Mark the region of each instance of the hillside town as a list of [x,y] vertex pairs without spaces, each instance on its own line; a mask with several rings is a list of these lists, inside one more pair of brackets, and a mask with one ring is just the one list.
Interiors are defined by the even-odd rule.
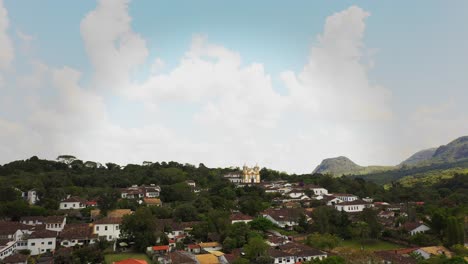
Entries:
[[[424,241],[426,234],[436,234],[432,228],[430,217],[415,213],[425,208],[425,200],[409,200],[403,203],[390,203],[371,196],[360,196],[362,192],[350,193],[334,192],[318,184],[280,179],[274,180],[262,179],[261,168],[244,166],[219,176],[217,185],[210,187],[197,185],[197,179],[183,180],[175,184],[179,189],[170,189],[170,194],[164,193],[168,185],[161,186],[156,183],[133,185],[112,190],[115,195],[111,197],[97,196],[93,198],[69,194],[58,202],[54,215],[4,216],[0,223],[0,263],[72,263],[78,254],[108,254],[129,254],[130,258],[111,263],[211,264],[266,263],[322,263],[325,259],[356,258],[353,263],[417,263],[437,257],[452,258],[456,252],[437,242]],[[35,206],[42,201],[41,193],[34,189],[23,191],[15,187],[13,191],[19,193],[21,198],[31,206]],[[216,210],[204,209],[210,201],[210,195],[225,197],[224,204]],[[373,243],[382,243],[383,247],[372,250],[372,257],[359,256],[359,251],[371,247]],[[341,245],[349,239],[359,244],[359,249],[347,252]],[[132,258],[130,253],[143,253],[144,258]],[[187,194],[193,202],[180,203]],[[256,201],[252,195],[259,195],[256,199],[265,199],[269,202]],[[204,218],[196,214],[205,210]],[[113,204],[119,203],[119,207],[109,206],[109,202]],[[70,169],[77,168],[70,164],[65,165]],[[89,263],[98,263],[96,259]]]

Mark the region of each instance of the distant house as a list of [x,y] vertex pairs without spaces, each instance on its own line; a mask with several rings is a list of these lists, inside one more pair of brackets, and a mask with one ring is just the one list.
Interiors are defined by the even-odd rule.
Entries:
[[417,264],[417,260],[405,252],[400,254],[399,250],[388,250],[386,251],[375,251],[374,254],[378,256],[382,260],[384,264]]
[[154,246],[151,248],[153,253],[161,255],[165,255],[165,254],[169,253],[170,249],[169,245],[161,245],[157,246]]
[[295,199],[302,198],[300,197],[305,196],[305,194],[304,190],[300,189],[291,189],[289,193],[287,194],[290,198]]
[[224,174],[224,178],[228,180],[232,183],[236,184],[240,184],[243,183],[243,176],[241,172],[231,172],[233,173],[229,173],[225,175]]
[[374,207],[373,206],[373,204],[371,203],[360,200],[354,200],[352,201],[339,203],[334,206],[338,211],[351,212],[361,212],[366,208]]
[[403,229],[409,233],[411,235],[415,235],[419,233],[424,233],[430,230],[430,229],[427,225],[417,222],[408,222],[404,224],[403,225]]
[[294,226],[298,225],[298,221],[302,213],[303,215],[304,211],[299,209],[293,208],[271,208],[261,212],[262,216],[266,218],[272,222],[276,225],[280,227],[290,229]]
[[112,241],[118,239],[120,236],[120,227],[122,220],[122,218],[113,218],[107,217],[98,220],[94,222],[94,228],[93,233],[97,235],[98,237],[102,237],[108,241]]
[[326,205],[330,206],[334,206],[336,204],[341,203],[344,201],[338,198],[333,196],[329,196],[325,195],[322,200],[326,203]]
[[60,202],[59,210],[68,210],[72,209],[77,210],[81,209],[86,208],[86,206],[87,200],[80,198],[81,197],[72,196]]
[[424,247],[417,249],[414,251],[413,252],[420,255],[422,258],[427,259],[431,258],[433,256],[445,255],[447,258],[451,258],[453,255],[453,253],[446,248],[442,246],[432,246],[430,247]]
[[343,193],[335,193],[330,195],[332,196],[339,199],[344,202],[351,202],[356,200],[359,198],[356,195]]
[[36,204],[39,200],[39,197],[36,190],[34,189],[32,189],[26,192],[21,192],[22,194],[22,198],[28,202],[28,203],[32,205]]
[[197,244],[191,244],[187,245],[187,246],[185,250],[188,252],[195,254],[199,254],[201,251],[201,247]]
[[143,198],[143,202],[148,206],[162,206],[162,201],[158,198]]
[[291,242],[292,243],[287,243],[283,245],[278,246],[269,250],[269,255],[274,259],[273,263],[277,264],[284,263],[295,263],[309,261],[313,259],[318,259],[323,260],[321,259],[327,258],[328,254],[326,252],[313,248],[309,247],[305,245]]
[[239,212],[235,213],[234,213],[230,215],[231,224],[232,224],[240,222],[248,223],[253,220],[253,217],[252,217],[248,215],[243,214]]
[[66,224],[66,216],[49,216],[45,217],[39,216],[34,216],[30,217],[21,217],[20,222],[26,225],[34,226],[45,225],[45,229],[52,231],[61,232],[64,228]]
[[155,198],[159,197],[161,191],[160,187],[154,184],[150,184],[150,186],[146,186],[144,185],[140,186],[134,185],[128,188],[126,188],[121,190],[121,198],[128,199],[134,199],[151,198]]
[[51,252],[55,250],[56,246],[56,242],[57,232],[48,230],[39,230],[41,231],[36,231],[31,234],[27,236],[27,249],[31,251],[31,255],[36,255],[41,254],[47,252]]
[[199,243],[200,248],[206,251],[215,251],[220,250],[222,249],[222,245],[220,243],[216,242],[205,242],[203,243]]
[[64,247],[72,247],[76,245],[84,245],[93,244],[97,241],[98,235],[93,233],[93,226],[88,224],[68,224],[64,229],[59,235],[58,237],[60,245]]
[[307,185],[303,187],[305,188],[313,191],[314,195],[319,196],[328,195],[328,190],[322,187],[314,185]]

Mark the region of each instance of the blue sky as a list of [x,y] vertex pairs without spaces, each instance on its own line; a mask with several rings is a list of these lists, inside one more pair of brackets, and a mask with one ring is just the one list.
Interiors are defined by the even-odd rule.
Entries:
[[[231,2],[209,1],[12,1],[4,0],[0,5],[6,11],[0,23],[0,40],[13,48],[4,50],[5,67],[0,68],[0,93],[4,93],[0,116],[0,126],[9,144],[5,144],[1,162],[38,155],[49,159],[66,152],[92,160],[140,163],[144,160],[175,160],[193,163],[203,162],[209,166],[239,166],[245,163],[256,163],[277,169],[298,172],[310,171],[325,157],[345,155],[361,164],[395,164],[416,151],[445,143],[468,132],[468,114],[464,106],[468,98],[468,56],[467,1],[452,1],[448,4],[438,1],[340,1],[330,2],[308,1],[239,1]],[[15,139],[24,143],[14,145]]]

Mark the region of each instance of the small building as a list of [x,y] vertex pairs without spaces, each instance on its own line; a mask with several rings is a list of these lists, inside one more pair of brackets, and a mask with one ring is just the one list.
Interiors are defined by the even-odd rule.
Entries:
[[344,202],[336,204],[335,203],[335,207],[338,211],[351,212],[362,212],[365,208],[369,208],[374,206],[372,205],[374,204],[360,200],[355,200],[348,202]]
[[356,195],[343,193],[336,193],[331,195],[332,196],[339,199],[344,202],[351,202],[356,200],[359,198]]
[[419,254],[422,258],[427,259],[431,258],[433,256],[437,256],[444,255],[448,258],[452,258],[453,254],[453,253],[446,248],[442,246],[432,246],[430,247],[423,247],[415,250],[413,253]]
[[55,250],[56,246],[56,242],[57,232],[48,230],[39,230],[41,231],[36,231],[27,236],[27,249],[31,251],[31,255],[38,255],[47,252],[51,252]]
[[411,236],[415,235],[419,233],[424,233],[430,230],[430,228],[426,225],[422,223],[416,222],[408,222],[404,224],[403,225],[403,229],[408,232]]
[[186,251],[194,254],[197,254],[201,253],[201,249],[200,245],[196,244],[189,244],[188,246],[187,244]]
[[128,199],[134,199],[151,198],[155,198],[159,197],[161,191],[160,187],[154,184],[150,184],[150,186],[146,186],[144,185],[140,186],[136,185],[132,185],[132,186],[121,190],[121,198]]
[[266,218],[272,222],[276,225],[282,228],[290,229],[294,226],[298,225],[299,219],[302,214],[304,214],[304,211],[298,208],[271,208],[261,212],[262,216]]
[[87,200],[84,199],[76,196],[72,196],[60,202],[59,210],[68,210],[72,209],[73,210],[77,210],[81,209],[86,208],[86,206]]
[[220,243],[216,242],[201,242],[203,243],[199,243],[200,248],[206,251],[215,251],[220,250],[222,249],[222,245]]
[[170,250],[170,246],[168,245],[157,245],[159,246],[154,246],[151,248],[153,253],[160,255],[164,255],[168,254]]
[[158,198],[143,198],[143,202],[148,206],[158,206],[158,207],[162,206],[162,201]]
[[76,245],[80,245],[80,246],[84,245],[93,244],[97,241],[98,235],[93,233],[93,226],[89,224],[68,224],[64,229],[59,235],[58,237],[60,245],[64,247],[72,247]]
[[98,220],[94,222],[94,228],[93,233],[97,235],[100,239],[102,237],[108,241],[112,241],[118,239],[120,236],[120,227],[122,220],[122,218],[113,218],[107,217]]
[[248,215],[242,214],[244,213],[237,212],[230,215],[231,224],[232,224],[240,222],[247,223],[251,222],[254,218]]

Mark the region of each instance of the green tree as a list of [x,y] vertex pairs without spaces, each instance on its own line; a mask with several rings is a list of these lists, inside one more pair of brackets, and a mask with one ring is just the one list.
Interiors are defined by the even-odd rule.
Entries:
[[340,242],[340,238],[335,235],[328,234],[324,234],[314,233],[310,235],[309,235],[306,240],[306,244],[312,247],[327,250],[331,250],[338,246]]
[[447,229],[446,233],[447,237],[447,245],[450,246],[458,244],[463,244],[464,242],[464,235],[463,224],[459,222],[457,218],[452,216],[447,218]]
[[264,232],[269,230],[273,228],[274,226],[274,224],[269,220],[263,217],[258,217],[253,220],[249,222],[250,227],[255,230],[263,231]]
[[155,219],[151,213],[151,209],[146,207],[141,207],[136,210],[134,214],[130,215],[124,216],[121,228],[122,237],[126,238],[135,243],[135,248],[141,252],[145,252],[146,248],[155,244],[157,232],[156,223]]
[[260,237],[252,237],[254,238],[250,238],[248,242],[243,248],[247,258],[251,261],[255,261],[258,258],[262,256],[266,256],[269,245]]

